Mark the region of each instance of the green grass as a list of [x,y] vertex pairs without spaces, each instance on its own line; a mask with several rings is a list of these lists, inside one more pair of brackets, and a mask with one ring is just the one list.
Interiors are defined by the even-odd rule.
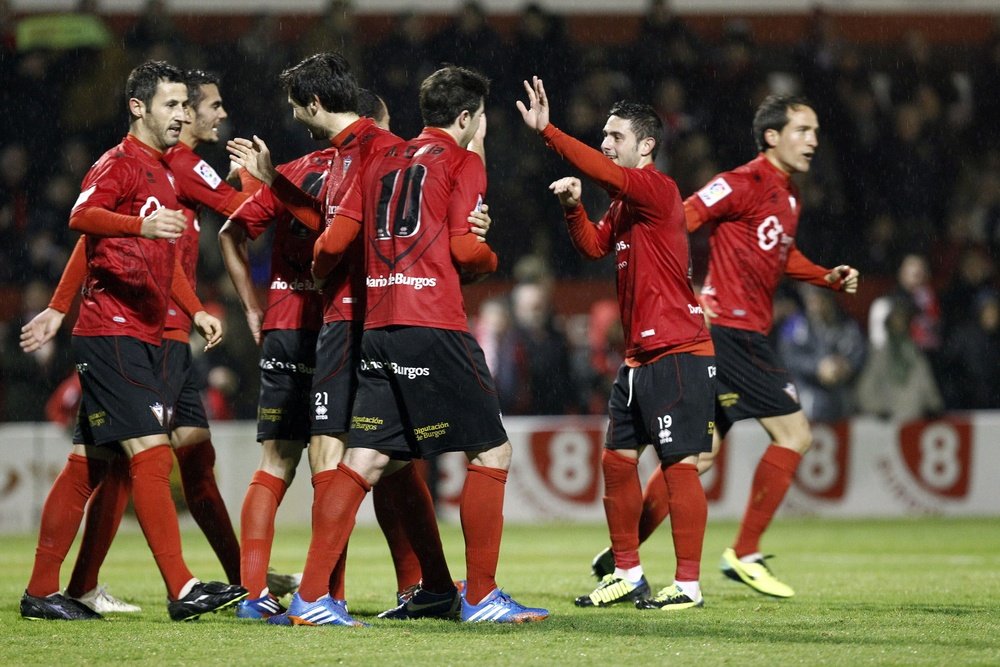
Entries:
[[[128,662],[186,665],[242,664],[409,665],[691,665],[1000,665],[1000,532],[996,518],[853,521],[779,519],[768,534],[766,548],[779,554],[772,567],[799,592],[792,600],[770,600],[720,575],[716,560],[736,530],[733,522],[711,522],[706,540],[702,581],[705,609],[671,613],[626,608],[576,610],[571,599],[592,589],[589,559],[607,540],[603,525],[507,526],[498,580],[517,600],[551,609],[548,621],[519,627],[467,626],[443,621],[373,622],[369,629],[283,628],[238,621],[231,613],[207,616],[195,624],[176,624],[167,619],[163,586],[140,533],[124,531],[114,545],[101,577],[116,594],[145,607],[140,615],[118,615],[103,623],[26,622],[19,618],[18,602],[31,568],[34,536],[5,537],[0,556],[0,664],[107,664]],[[348,592],[352,613],[367,621],[393,601],[394,580],[386,548],[376,528],[364,526],[357,530],[349,548]],[[655,590],[672,580],[673,562],[668,531],[662,529],[643,550],[644,566]],[[281,571],[300,571],[309,535],[304,531],[279,530],[272,562]],[[190,530],[185,533],[185,552],[192,571],[205,578],[220,578],[221,571],[201,536]],[[445,526],[442,532],[456,578],[462,575],[462,541],[457,526]]]

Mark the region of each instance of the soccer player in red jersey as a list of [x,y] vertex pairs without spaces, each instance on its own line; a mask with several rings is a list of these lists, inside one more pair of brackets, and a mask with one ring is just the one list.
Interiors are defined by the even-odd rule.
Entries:
[[[622,101],[613,106],[605,126],[600,153],[562,132],[549,122],[550,108],[542,80],[524,81],[529,103],[516,102],[526,125],[540,134],[549,146],[612,196],[610,208],[598,222],[591,221],[580,201],[582,188],[579,178],[562,178],[549,185],[561,202],[573,244],[582,255],[595,260],[614,252],[617,260],[617,292],[626,344],[626,358],[618,374],[609,402],[610,418],[602,465],[605,481],[604,504],[617,568],[605,576],[593,592],[575,599],[578,607],[601,607],[632,600],[638,609],[682,610],[702,605],[700,562],[707,515],[707,502],[697,472],[698,455],[711,449],[715,387],[715,362],[712,342],[691,283],[689,250],[682,203],[676,183],[653,166],[662,123],[650,106]],[[639,454],[650,443],[656,448],[673,518],[671,525],[677,561],[674,582],[652,597],[639,558],[638,519],[643,504],[637,467]]]
[[[168,307],[162,342],[170,399],[168,407],[171,445],[177,457],[186,500],[191,513],[215,550],[230,583],[239,583],[239,545],[213,473],[215,454],[201,397],[190,372],[191,356],[188,339],[192,320],[176,302]],[[215,75],[196,70],[185,73],[190,121],[182,126],[180,141],[165,152],[164,160],[170,168],[187,227],[176,244],[182,266],[191,285],[195,285],[200,229],[197,215],[199,206],[207,206],[228,217],[247,196],[231,187],[193,150],[201,143],[217,143],[219,125],[227,116]],[[92,498],[79,553],[66,593],[98,612],[138,612],[138,607],[117,599],[98,584],[98,574],[124,512],[129,493],[127,469],[114,465]],[[54,335],[82,285],[86,273],[85,236],[77,244],[48,308],[23,327],[22,346],[30,352]]]
[[[702,302],[711,327],[718,359],[716,428],[712,453],[699,461],[700,471],[707,470],[733,422],[754,417],[773,439],[755,470],[747,506],[735,543],[722,554],[723,573],[765,595],[782,598],[794,596],[794,589],[777,579],[766,565],[758,545],[787,491],[803,454],[812,443],[811,429],[800,406],[792,378],[778,360],[766,337],[771,327],[773,294],[783,276],[851,294],[857,292],[858,271],[844,264],[828,270],[809,261],[794,245],[801,204],[791,175],[807,172],[818,145],[818,119],[808,102],[798,97],[770,96],[757,109],[752,127],[760,154],[745,165],[719,175],[685,201],[685,215],[690,232],[705,224],[712,224],[708,273],[702,293]],[[645,539],[667,515],[662,488],[655,479],[646,488],[641,537]],[[601,553],[595,560],[595,571],[600,569]]]
[[169,448],[167,413],[171,396],[163,381],[161,338],[171,297],[187,312],[210,346],[221,340],[221,323],[202,309],[183,271],[175,246],[187,226],[174,189],[174,178],[163,159],[164,151],[178,142],[186,116],[187,90],[180,70],[161,62],[148,62],[131,72],[126,88],[131,129],[123,142],[105,153],[88,172],[70,218],[70,228],[85,233],[87,271],[80,314],[72,335],[82,386],[82,401],[72,455],[45,503],[34,570],[20,607],[25,618],[76,620],[101,617],[82,604],[58,594],[59,569],[78,528],[85,505],[119,448],[128,456],[136,514],[167,587],[169,616],[174,620],[189,620],[231,605],[247,595],[242,587],[215,582],[203,583],[192,576],[183,560],[176,514],[170,494],[169,475],[174,461]]
[[365,330],[362,338],[358,393],[354,404],[347,453],[317,503],[325,510],[318,513],[301,586],[282,622],[300,625],[337,624],[325,582],[348,542],[358,507],[373,484],[409,465],[413,456],[427,456],[446,451],[463,451],[470,461],[462,499],[462,525],[466,544],[467,584],[462,595],[450,581],[426,582],[410,601],[409,609],[433,609],[445,616],[460,604],[464,622],[524,622],[544,619],[549,612],[520,605],[496,587],[495,575],[502,529],[502,503],[511,449],[501,422],[498,399],[481,350],[468,331],[460,288],[460,271],[469,277],[490,272],[496,267],[496,254],[469,229],[468,213],[481,204],[487,182],[482,158],[464,148],[478,131],[489,83],[482,75],[451,65],[431,74],[421,85],[420,106],[426,128],[416,139],[384,149],[357,175],[316,247],[314,270],[319,277],[328,273],[360,234],[365,246]]

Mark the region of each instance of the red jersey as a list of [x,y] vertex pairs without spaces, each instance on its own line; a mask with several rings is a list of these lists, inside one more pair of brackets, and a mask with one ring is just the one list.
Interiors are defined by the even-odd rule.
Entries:
[[[197,213],[199,206],[204,205],[228,217],[244,198],[242,194],[226,183],[213,168],[209,165],[190,147],[182,142],[164,152],[164,160],[169,166],[174,176],[177,195],[186,218],[187,226],[183,235],[177,242],[177,249],[184,272],[192,286],[196,287],[196,269],[199,249],[200,229]],[[164,337],[187,342],[192,320],[178,305],[175,301],[171,300],[167,313]]]
[[697,220],[687,223],[691,232],[704,222],[711,223],[709,266],[703,291],[714,298],[713,307],[718,316],[713,322],[724,326],[767,334],[771,329],[773,310],[773,294],[784,275],[828,287],[823,277],[829,271],[810,262],[795,248],[795,236],[799,219],[800,205],[797,189],[788,176],[761,154],[747,164],[719,175],[684,202],[696,214]]
[[372,158],[364,173],[355,179],[337,213],[364,223],[361,232],[365,246],[366,292],[365,329],[402,325],[468,331],[459,274],[452,257],[449,238],[469,234],[468,215],[482,204],[486,188],[486,171],[479,156],[459,146],[451,135],[437,128],[426,128],[417,138],[407,142],[399,142]]
[[682,202],[675,182],[651,165],[634,169],[619,167],[605,156],[549,124],[541,134],[552,148],[608,191],[612,198],[609,209],[596,224],[589,220],[582,206],[565,211],[572,240],[581,253],[595,260],[615,251],[617,268],[617,293],[625,340],[627,357],[648,361],[665,352],[712,353],[709,334],[691,282],[690,256]]
[[[337,206],[344,198],[355,174],[362,172],[372,156],[388,146],[401,141],[399,137],[377,126],[371,118],[363,117],[353,123],[331,140],[338,153],[331,163],[327,179],[323,209],[324,228],[331,223],[337,211]],[[323,323],[338,321],[351,321],[363,315],[363,308],[356,309],[355,304],[364,298],[365,289],[364,272],[364,250],[360,234],[346,252],[343,259],[327,277],[322,293],[324,310]]]
[[[311,270],[313,244],[319,234],[293,216],[269,187],[262,187],[243,203],[230,218],[244,228],[251,239],[255,239],[273,225],[275,229],[272,247],[269,291],[262,330],[318,330],[322,323],[321,300],[313,281]],[[337,151],[330,147],[309,154],[277,167],[277,171],[308,194],[322,202],[325,198],[326,175]]]
[[[73,336],[128,336],[156,345],[160,344],[174,270],[176,244],[172,240],[150,239],[139,236],[104,237],[87,233],[86,240],[87,275],[84,283],[82,303]],[[159,152],[141,142],[132,135],[128,135],[121,143],[103,154],[84,177],[81,193],[71,212],[71,218],[86,209],[97,208],[120,214],[142,218],[161,208],[177,210],[179,206],[173,184],[173,177]]]

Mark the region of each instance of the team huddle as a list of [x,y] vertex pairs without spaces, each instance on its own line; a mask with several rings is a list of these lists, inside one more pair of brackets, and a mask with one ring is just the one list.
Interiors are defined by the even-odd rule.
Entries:
[[[396,605],[378,615],[383,619],[446,618],[466,622],[521,623],[545,620],[549,610],[522,605],[495,582],[503,526],[504,489],[512,454],[492,377],[467,321],[460,286],[496,271],[498,258],[489,247],[484,109],[490,81],[465,67],[445,66],[422,81],[418,100],[425,130],[409,141],[390,133],[382,99],[359,86],[341,54],[320,52],[280,74],[294,117],[323,148],[276,167],[263,138],[233,139],[227,144],[241,188],[234,188],[193,151],[197,144],[218,142],[218,125],[226,116],[216,77],[151,60],[132,71],[125,91],[131,126],[124,140],[101,157],[86,175],[68,225],[82,234],[49,306],[22,329],[22,347],[30,352],[54,336],[77,294],[82,297],[72,339],[83,394],[71,453],[43,508],[34,567],[21,603],[22,618],[44,620],[99,620],[105,612],[139,611],[98,586],[98,575],[129,498],[167,588],[169,617],[180,622],[234,606],[237,617],[279,625],[365,625],[350,614],[345,596],[346,553],[358,508],[369,491],[396,572]],[[593,559],[598,588],[574,601],[581,608],[628,602],[647,610],[683,610],[704,604],[699,581],[708,506],[700,479],[734,421],[755,417],[774,440],[759,463],[740,533],[721,561],[724,574],[766,595],[789,598],[794,592],[767,568],[758,545],[812,439],[792,384],[767,342],[773,293],[783,275],[851,293],[857,289],[858,271],[844,265],[829,270],[811,263],[794,247],[799,205],[790,175],[806,171],[817,145],[818,120],[804,99],[771,96],[753,120],[760,156],[682,201],[675,182],[653,166],[663,125],[651,106],[620,101],[610,111],[599,152],[552,126],[544,83],[535,76],[517,105],[527,128],[613,198],[607,213],[593,222],[581,204],[582,182],[563,177],[549,186],[562,205],[572,242],[582,255],[595,260],[614,252],[626,357],[612,390],[604,455],[605,505],[611,546]],[[205,311],[194,290],[199,236],[198,211],[206,206],[228,218],[219,235],[221,253],[261,353],[257,436],[262,458],[244,496],[238,540],[215,482],[210,427],[192,378],[189,334],[192,324],[211,348],[222,338],[222,322]],[[469,459],[460,506],[466,565],[465,578],[454,579],[444,555],[430,491],[412,460],[461,451]],[[269,571],[276,513],[305,449],[313,477],[312,538],[300,578]],[[223,566],[228,582],[202,582],[186,567],[168,478],[176,455],[187,504]],[[669,513],[676,556],[674,583],[653,594],[639,560],[639,546]],[[266,306],[260,304],[251,278],[247,244],[271,228],[274,232]],[[693,289],[687,234],[705,223],[712,226],[708,275],[700,296]],[[89,505],[83,539],[70,584],[60,593],[60,570]],[[652,444],[661,462],[643,492],[637,470],[638,456]]]

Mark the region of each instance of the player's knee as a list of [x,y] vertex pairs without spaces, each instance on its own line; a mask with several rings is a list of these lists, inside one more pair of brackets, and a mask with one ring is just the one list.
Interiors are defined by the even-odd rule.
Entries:
[[469,461],[475,465],[505,470],[509,470],[512,456],[512,449],[509,442],[505,442],[488,450],[482,451],[469,456]]

